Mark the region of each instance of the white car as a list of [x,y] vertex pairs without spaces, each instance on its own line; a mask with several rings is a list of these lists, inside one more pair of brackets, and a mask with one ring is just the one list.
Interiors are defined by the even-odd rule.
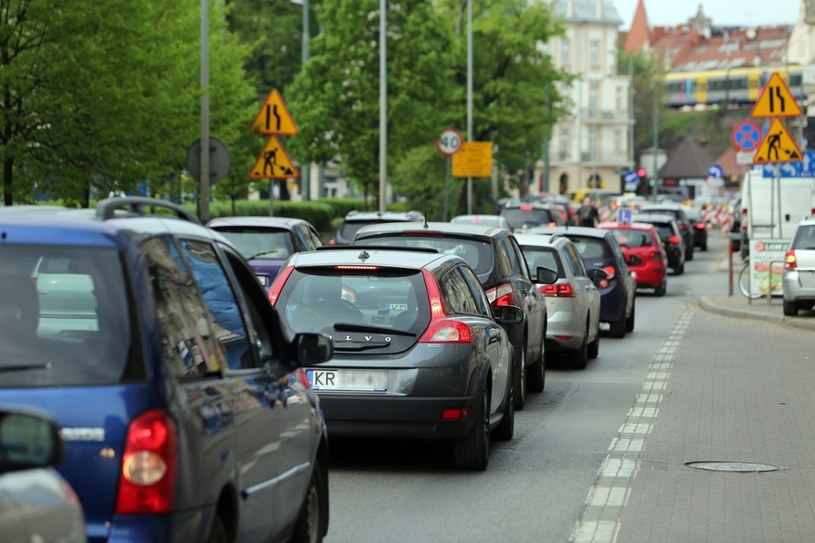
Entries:
[[79,501],[69,485],[53,467],[61,459],[63,446],[56,424],[44,416],[34,412],[0,408],[0,535],[2,541],[86,542],[84,514]]
[[799,224],[794,234],[790,247],[785,256],[784,272],[782,277],[783,289],[783,313],[787,316],[794,316],[798,314],[799,309],[812,309],[815,305],[815,219],[810,218],[803,221]]
[[516,234],[517,239],[533,277],[539,274],[538,268],[547,268],[557,273],[558,280],[551,284],[536,283],[537,288],[544,294],[547,306],[546,351],[566,350],[572,367],[582,369],[586,367],[588,359],[597,357],[599,353],[600,294],[595,283],[607,277],[606,272],[601,269],[587,270],[577,250],[569,239],[559,235],[527,234]]

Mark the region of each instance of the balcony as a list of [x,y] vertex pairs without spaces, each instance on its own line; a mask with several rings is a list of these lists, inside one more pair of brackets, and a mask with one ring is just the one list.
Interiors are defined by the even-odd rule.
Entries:
[[629,124],[630,119],[627,111],[606,110],[587,108],[581,108],[580,113],[582,122],[605,124]]

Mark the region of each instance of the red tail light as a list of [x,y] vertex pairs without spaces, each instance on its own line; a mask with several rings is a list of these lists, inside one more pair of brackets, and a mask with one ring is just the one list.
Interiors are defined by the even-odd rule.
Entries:
[[695,228],[701,230],[706,228],[706,227],[705,223],[700,222],[695,224]]
[[523,211],[530,211],[534,209],[532,205],[526,204],[524,204],[519,206],[519,209]]
[[177,454],[175,424],[165,412],[153,409],[141,415],[132,421],[128,430],[122,462],[116,508],[116,514],[144,514],[167,513],[174,508],[175,495]]
[[509,283],[505,283],[485,291],[485,292],[492,307],[497,307],[513,305],[513,294],[512,287]]
[[668,243],[672,244],[677,245],[680,243],[680,239],[678,235],[673,235],[667,239]]
[[336,246],[336,241],[334,239],[330,239],[327,243],[328,246]]
[[279,271],[271,286],[268,294],[268,298],[272,306],[275,305],[282,289],[288,278],[294,270],[294,266],[289,266]]
[[612,266],[607,266],[602,269],[605,271],[607,275],[607,279],[610,281],[614,279],[616,275],[616,271],[614,267]]
[[540,292],[545,296],[556,297],[574,297],[575,293],[570,283],[557,283],[555,284],[541,285],[539,288]]
[[465,323],[447,318],[446,311],[439,287],[432,273],[427,270],[422,270],[423,277],[428,294],[428,298],[431,310],[431,323],[419,340],[419,343],[470,343],[472,339],[472,329]]
[[553,228],[555,228],[557,225],[557,223],[553,221],[548,223],[548,227]]
[[789,270],[795,270],[797,267],[797,259],[794,250],[788,250],[785,255],[784,269]]

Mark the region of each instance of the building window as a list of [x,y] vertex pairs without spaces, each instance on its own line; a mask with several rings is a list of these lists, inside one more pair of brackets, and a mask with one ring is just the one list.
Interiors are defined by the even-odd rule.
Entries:
[[570,45],[568,40],[562,38],[561,43],[561,63],[562,67],[566,67],[570,66]]
[[593,163],[598,161],[600,157],[598,155],[598,131],[596,127],[592,126],[590,130],[589,139],[590,137],[589,145],[590,161]]
[[623,96],[623,86],[616,86],[616,94],[615,98],[616,110],[619,113],[624,111]]
[[559,133],[558,150],[558,158],[561,160],[566,160],[568,153],[568,145],[569,133],[567,128],[561,128]]
[[620,154],[623,150],[623,135],[621,129],[615,129],[615,139],[614,137],[615,144],[615,152]]
[[589,88],[589,118],[596,118],[598,113],[599,90],[598,85],[593,83]]
[[596,68],[600,67],[599,49],[599,45],[600,45],[598,40],[591,40],[590,45],[590,61],[591,67]]

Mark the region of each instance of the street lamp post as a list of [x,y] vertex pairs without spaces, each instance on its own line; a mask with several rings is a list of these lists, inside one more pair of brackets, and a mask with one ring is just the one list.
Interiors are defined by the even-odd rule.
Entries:
[[[310,57],[310,29],[309,0],[290,0],[293,4],[302,5],[302,25],[301,70],[304,69],[306,63]],[[311,195],[310,176],[311,164],[304,164],[301,173],[302,177],[303,197],[305,200],[309,200]]]
[[386,204],[385,190],[386,186],[387,170],[387,106],[386,37],[386,31],[387,19],[386,14],[387,4],[387,0],[380,0],[380,104],[380,113],[379,126],[380,130],[379,161],[379,191],[378,208],[380,212],[385,212]]
[[[473,132],[473,45],[472,12],[472,0],[467,0],[467,107],[467,141],[472,142],[474,137]],[[467,177],[467,214],[472,214],[472,177]]]
[[209,0],[201,0],[200,41],[201,57],[200,76],[200,85],[202,92],[200,104],[200,120],[201,142],[200,171],[198,211],[199,218],[203,222],[209,221],[210,216],[209,202],[210,162],[209,130],[210,130],[208,89],[209,83],[209,61],[208,57],[209,35],[208,25],[209,13]]

